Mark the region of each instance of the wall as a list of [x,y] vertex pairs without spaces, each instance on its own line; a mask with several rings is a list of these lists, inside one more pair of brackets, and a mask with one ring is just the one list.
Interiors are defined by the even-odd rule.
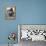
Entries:
[[[9,32],[17,32],[15,33],[19,32],[17,30],[17,24],[46,24],[46,0],[0,0],[0,44],[7,44],[8,42],[7,35],[8,37]],[[10,20],[12,21],[5,20],[5,10],[4,10],[6,6],[8,6],[9,5],[16,5],[16,20]],[[16,41],[17,43],[17,38]]]

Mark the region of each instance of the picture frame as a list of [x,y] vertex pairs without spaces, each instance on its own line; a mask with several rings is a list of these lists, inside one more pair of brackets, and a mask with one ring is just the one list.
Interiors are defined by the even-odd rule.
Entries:
[[16,18],[16,6],[7,6],[5,9],[5,19],[8,20],[15,20]]

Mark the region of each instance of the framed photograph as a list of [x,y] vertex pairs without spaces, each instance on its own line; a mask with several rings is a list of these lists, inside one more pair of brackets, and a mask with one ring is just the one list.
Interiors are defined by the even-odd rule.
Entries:
[[5,19],[8,20],[12,20],[16,19],[16,6],[8,6],[7,8],[6,6],[5,13]]
[[20,40],[19,41],[23,40],[27,40],[36,41],[46,41],[46,25],[37,25],[25,24],[22,24],[18,25],[18,31],[19,35],[18,36]]

